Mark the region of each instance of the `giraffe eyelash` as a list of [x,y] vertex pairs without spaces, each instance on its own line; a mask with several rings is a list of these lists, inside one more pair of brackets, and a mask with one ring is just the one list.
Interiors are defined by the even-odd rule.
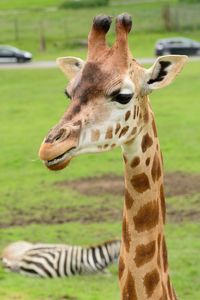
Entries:
[[64,94],[68,97],[67,98],[71,99],[71,97],[67,91],[68,90],[64,90]]
[[112,101],[114,101],[124,105],[129,103],[133,96],[133,93],[127,94],[128,93],[124,94],[121,93],[117,94],[117,95],[113,97]]

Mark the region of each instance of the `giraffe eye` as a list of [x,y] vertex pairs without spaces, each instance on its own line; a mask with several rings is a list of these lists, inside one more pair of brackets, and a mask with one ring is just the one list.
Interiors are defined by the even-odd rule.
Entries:
[[121,104],[125,104],[124,105],[128,103],[132,99],[133,95],[134,94],[119,94],[121,93],[118,94],[111,100],[117,102]]

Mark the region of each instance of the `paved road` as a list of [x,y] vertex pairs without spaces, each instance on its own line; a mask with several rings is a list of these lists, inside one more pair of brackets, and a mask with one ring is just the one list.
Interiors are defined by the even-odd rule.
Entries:
[[[55,68],[56,66],[56,65],[55,61],[38,61],[34,62],[35,61],[28,63],[9,63],[5,64],[5,63],[0,64],[0,69],[30,69],[47,68]],[[152,64],[155,60],[157,58],[141,58],[136,60],[142,64]],[[192,61],[200,61],[200,56],[196,57],[190,57],[189,60]]]

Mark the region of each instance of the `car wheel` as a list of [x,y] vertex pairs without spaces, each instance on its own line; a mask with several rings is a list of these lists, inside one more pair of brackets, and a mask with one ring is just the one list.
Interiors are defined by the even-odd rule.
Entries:
[[23,63],[24,61],[24,59],[22,58],[17,58],[17,62],[19,63]]

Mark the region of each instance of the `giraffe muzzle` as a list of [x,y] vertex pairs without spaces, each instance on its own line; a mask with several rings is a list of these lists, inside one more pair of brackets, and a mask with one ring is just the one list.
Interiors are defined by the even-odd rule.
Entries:
[[76,147],[72,147],[60,155],[50,160],[45,160],[44,162],[47,168],[49,168],[51,170],[60,170],[64,168],[69,164],[71,159],[72,159],[72,154],[74,149],[76,149]]
[[53,144],[43,142],[41,146],[39,152],[39,156],[40,158],[44,163],[47,168],[51,170],[60,170],[66,167],[67,166],[74,155],[75,150],[76,152],[77,144],[75,143],[71,143],[71,145],[67,143]]
[[80,126],[69,126],[71,125],[61,127],[57,125],[52,129],[44,140],[39,150],[39,156],[40,158],[48,169],[56,171],[65,168],[69,164],[70,160],[74,157],[77,150],[79,144],[80,130]]

